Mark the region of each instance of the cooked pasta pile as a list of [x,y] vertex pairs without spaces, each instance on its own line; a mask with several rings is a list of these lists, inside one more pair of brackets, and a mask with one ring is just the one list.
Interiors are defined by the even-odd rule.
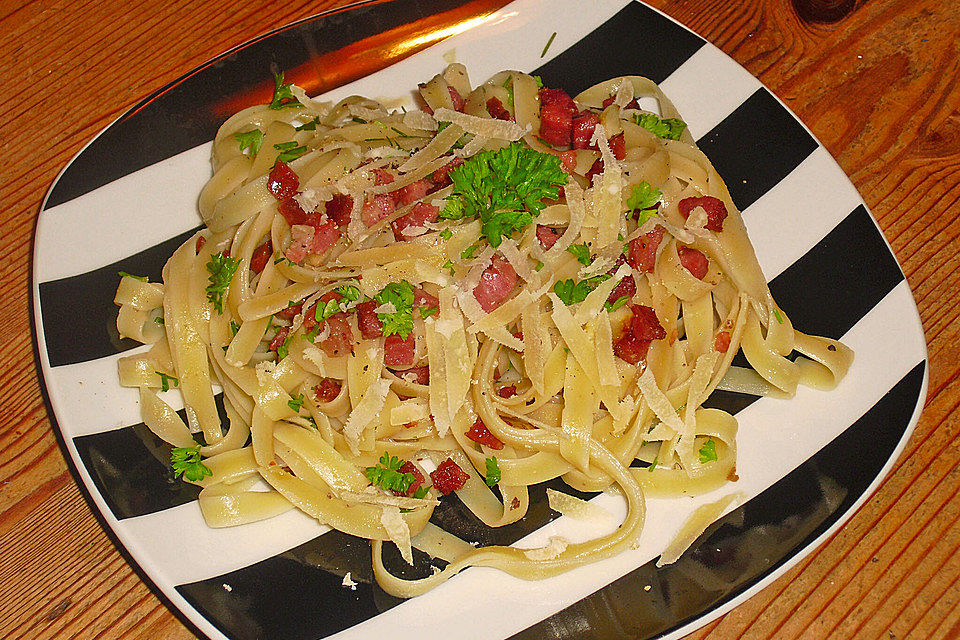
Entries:
[[[715,388],[788,397],[802,384],[832,389],[848,369],[853,353],[838,341],[802,334],[774,302],[727,188],[656,84],[641,77],[614,78],[572,98],[521,72],[502,72],[473,89],[463,66],[455,63],[419,88],[422,110],[391,110],[367,98],[351,97],[334,104],[315,101],[278,75],[272,104],[248,108],[225,121],[213,144],[213,176],[200,194],[199,208],[206,227],[171,255],[159,284],[124,274],[117,293],[119,333],[153,345],[148,351],[119,360],[121,383],[139,389],[144,423],[171,446],[174,472],[202,487],[198,502],[210,527],[233,526],[264,519],[296,507],[332,528],[372,540],[374,575],[388,593],[406,597],[421,594],[467,566],[491,566],[526,579],[542,578],[618,553],[636,543],[644,520],[644,496],[692,495],[710,491],[736,478],[736,420],[726,411],[701,406]],[[579,544],[557,538],[542,549],[473,546],[429,522],[434,509],[451,491],[490,528],[514,523],[528,511],[528,486],[559,477],[576,490],[594,492],[617,486],[627,502],[627,516],[611,534]],[[408,563],[414,547],[449,564],[426,578],[403,579],[384,568],[382,542],[392,540]],[[672,562],[727,502],[686,529],[661,560]],[[551,493],[551,505],[575,517],[590,509],[570,496]],[[186,408],[186,423],[156,391],[179,390]],[[752,368],[730,366],[740,348]],[[215,399],[220,389],[227,420],[222,422]]]

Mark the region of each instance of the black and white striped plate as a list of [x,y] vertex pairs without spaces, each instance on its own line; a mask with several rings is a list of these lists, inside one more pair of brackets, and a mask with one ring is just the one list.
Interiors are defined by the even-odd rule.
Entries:
[[[875,489],[898,457],[919,416],[927,385],[926,347],[914,301],[889,247],[856,191],[828,153],[780,101],[734,61],[684,27],[643,4],[621,0],[519,0],[491,13],[479,0],[400,0],[365,5],[297,23],[229,52],[149,98],[105,130],[74,159],[52,186],[37,225],[34,270],[34,312],[44,383],[67,457],[107,527],[140,572],[195,631],[211,638],[313,640],[320,638],[417,637],[427,638],[676,638],[733,607],[787,570],[840,526]],[[439,71],[452,56],[466,64],[475,83],[506,67],[529,71],[572,94],[609,77],[638,73],[660,82],[721,174],[742,212],[774,296],[800,330],[843,340],[856,351],[856,360],[840,387],[829,393],[803,389],[789,402],[716,392],[709,402],[735,412],[740,423],[738,483],[697,499],[652,501],[639,548],[547,581],[527,583],[492,570],[469,569],[425,596],[402,602],[383,593],[371,580],[369,543],[326,529],[297,511],[240,528],[207,529],[196,502],[196,488],[172,479],[168,449],[140,423],[136,391],[118,387],[116,359],[137,345],[117,337],[113,299],[120,269],[157,280],[166,257],[199,225],[196,196],[209,174],[210,142],[219,124],[234,111],[269,97],[272,68],[313,90],[332,88],[331,77],[360,78],[325,94],[332,99],[355,93],[379,98],[402,94]],[[542,486],[533,488],[529,515],[521,523],[493,533],[476,531],[453,498],[435,515],[478,541],[535,546],[554,534],[576,539],[598,533],[549,511]],[[676,564],[657,569],[655,559],[693,508],[732,490],[743,491],[744,501],[708,531]],[[369,76],[371,58],[397,59],[429,42],[440,42]],[[616,516],[624,512],[619,498],[601,494],[594,499]],[[341,585],[347,571],[358,584],[354,590]]]

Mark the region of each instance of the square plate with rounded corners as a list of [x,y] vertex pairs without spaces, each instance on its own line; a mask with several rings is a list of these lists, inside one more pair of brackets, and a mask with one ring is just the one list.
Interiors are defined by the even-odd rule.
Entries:
[[[36,229],[33,304],[44,384],[66,454],[108,529],[146,579],[195,630],[211,638],[366,638],[403,630],[425,638],[677,638],[735,606],[786,571],[841,526],[877,487],[901,452],[918,418],[926,393],[926,347],[914,300],[889,247],[850,181],[804,125],[754,77],[712,45],[666,16],[638,2],[599,0],[587,12],[577,0],[482,1],[399,0],[367,3],[301,21],[235,48],[146,99],[101,133],[64,170],[49,191]],[[468,569],[425,596],[402,602],[383,593],[372,581],[368,543],[324,528],[298,511],[234,529],[207,529],[196,503],[197,488],[172,479],[168,448],[140,423],[136,391],[118,387],[116,359],[137,345],[116,335],[114,297],[119,270],[159,279],[164,260],[200,226],[195,197],[210,174],[210,143],[221,121],[242,107],[270,99],[272,69],[328,100],[358,94],[379,98],[404,94],[439,71],[452,56],[466,64],[475,82],[507,67],[541,75],[544,84],[576,93],[597,82],[618,75],[644,75],[659,83],[680,110],[701,147],[726,181],[746,223],[775,299],[802,331],[841,339],[857,353],[847,378],[831,393],[802,389],[791,401],[716,392],[707,403],[734,412],[740,424],[737,484],[691,500],[651,500],[640,548],[542,582],[526,582],[486,569]],[[743,502],[715,524],[673,565],[656,568],[655,559],[693,508],[733,490],[743,492]],[[488,535],[488,542],[534,545],[552,535],[586,535],[576,524],[550,511],[543,486],[531,488],[531,510],[521,522]],[[615,514],[624,510],[615,496],[593,498]],[[449,515],[466,519],[456,500],[448,500]],[[342,586],[347,571],[357,588]]]

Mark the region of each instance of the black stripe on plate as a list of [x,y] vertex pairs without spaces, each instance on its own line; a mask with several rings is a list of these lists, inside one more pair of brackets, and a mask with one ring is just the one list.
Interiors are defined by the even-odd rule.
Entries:
[[52,367],[88,361],[122,352],[141,345],[132,339],[120,339],[116,325],[118,308],[113,302],[120,279],[119,271],[146,277],[153,282],[160,282],[163,266],[175,250],[197,231],[198,227],[136,254],[91,272],[39,284],[40,307],[48,358]]
[[804,333],[839,338],[905,278],[864,205],[860,205],[802,257],[785,270],[769,284],[775,300],[787,313],[795,327]]
[[[72,440],[95,486],[117,520],[149,514],[196,500],[200,487],[175,478],[170,461],[170,453],[173,447],[152,433],[144,424],[76,437]],[[220,393],[215,399],[222,425],[228,422]],[[176,413],[186,422],[185,409]]]
[[[159,90],[131,109],[94,140],[68,166],[50,191],[45,209],[61,204],[145,167],[212,140],[218,128],[231,113],[222,113],[222,106],[246,94],[251,88],[251,79],[272,83],[271,70],[288,70],[306,64],[312,59],[411,22],[467,4],[470,0],[399,0],[389,3],[372,3],[354,8],[347,13],[338,13],[303,22],[267,35],[219,57]],[[136,149],[136,153],[117,153],[117,149]]]
[[564,89],[572,96],[601,81],[624,75],[642,75],[658,83],[663,81],[705,44],[705,40],[651,8],[638,2],[632,2],[609,20],[562,53],[533,72],[541,77],[545,86]]
[[791,473],[708,528],[676,563],[658,569],[653,560],[551,617],[513,636],[513,640],[549,638],[633,638],[644,640],[661,637],[736,597],[782,566],[843,517],[876,479],[903,437],[918,401],[924,376],[925,362],[919,363],[854,424]]
[[742,210],[757,200],[790,173],[819,145],[797,120],[766,88],[762,87],[697,142],[699,146],[725,181],[735,204]]

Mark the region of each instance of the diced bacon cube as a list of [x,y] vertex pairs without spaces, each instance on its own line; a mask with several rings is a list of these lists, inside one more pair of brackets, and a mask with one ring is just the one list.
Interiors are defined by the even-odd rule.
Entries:
[[276,352],[279,348],[285,341],[290,331],[289,327],[280,327],[275,336],[269,344],[269,350]]
[[377,195],[372,198],[365,201],[362,208],[361,214],[361,218],[363,222],[367,227],[371,227],[379,221],[392,215],[395,210],[395,205],[393,199],[387,195]]
[[384,363],[389,367],[413,365],[416,342],[414,334],[410,333],[405,340],[399,334],[391,334],[386,336],[384,346]]
[[629,243],[628,257],[627,260],[631,267],[642,273],[647,272],[652,272],[655,266],[657,250],[663,238],[665,230],[662,226],[656,226],[653,230],[640,237],[636,238]]
[[287,198],[278,202],[278,210],[290,226],[304,224],[309,224],[309,220],[308,215],[294,198]]
[[[574,173],[577,165],[577,154],[572,150],[567,151],[562,151],[558,153],[563,170],[569,174]],[[563,198],[563,195],[559,196]]]
[[608,139],[608,143],[612,153],[617,160],[624,160],[626,153],[625,138],[623,132]]
[[463,164],[463,158],[456,157],[445,165],[435,170],[431,176],[431,179],[437,187],[443,187],[451,184],[451,180],[449,176],[449,172]]
[[727,331],[721,331],[716,335],[714,345],[715,350],[721,353],[726,353],[728,350],[731,343],[731,334]]
[[371,300],[358,304],[356,308],[358,324],[362,337],[366,339],[371,339],[381,337],[382,333],[383,325],[374,310],[378,305],[377,301]]
[[631,310],[633,314],[630,325],[630,331],[638,338],[642,340],[654,340],[666,338],[666,333],[659,320],[654,309],[648,306],[642,305],[631,305]]
[[347,225],[350,220],[350,215],[353,205],[353,200],[350,196],[339,194],[335,194],[332,199],[325,204],[326,215],[336,224],[341,227]]
[[408,240],[416,235],[408,235],[405,231],[409,228],[423,228],[426,222],[435,222],[439,216],[439,210],[436,206],[423,202],[417,202],[409,212],[390,223],[394,234],[395,240],[400,241]]
[[269,238],[266,242],[261,245],[254,251],[251,259],[250,268],[254,273],[262,273],[271,257],[273,252],[272,243]]
[[462,112],[465,105],[465,101],[456,88],[452,86],[448,86],[448,90],[453,108],[456,111]]
[[290,322],[299,314],[302,312],[302,306],[303,302],[301,302],[282,309],[275,314],[278,317]]
[[597,148],[591,145],[591,139],[594,133],[596,127],[600,122],[600,116],[590,111],[581,112],[573,121],[572,126],[572,145],[574,149],[580,149]]
[[517,390],[515,385],[507,385],[498,389],[497,393],[501,398],[508,399],[517,395]]
[[337,314],[327,319],[326,322],[330,329],[330,336],[319,344],[320,348],[330,357],[341,357],[352,351],[353,339],[351,328],[344,314]]
[[422,287],[414,287],[414,307],[419,308],[424,308],[439,307],[439,302],[438,298],[428,293]]
[[339,396],[342,386],[341,382],[332,378],[323,378],[318,385],[314,386],[314,393],[318,401],[326,403],[334,400]]
[[706,275],[708,271],[709,263],[707,258],[701,251],[688,247],[680,246],[677,248],[681,264],[696,278],[702,280]]
[[495,309],[507,299],[513,291],[518,280],[517,274],[510,263],[498,254],[493,256],[491,265],[485,269],[481,275],[480,281],[473,291],[475,297],[483,310],[489,313]]
[[[623,108],[628,109],[639,109],[638,99],[634,98]],[[604,100],[601,107],[605,108],[609,106],[614,103],[616,96],[612,95]]]
[[195,248],[195,253],[199,254],[199,253],[205,245],[207,241],[206,237],[200,234],[197,238]]
[[297,192],[300,185],[298,175],[284,162],[278,160],[269,173],[267,183],[268,189],[278,201],[292,199]]
[[380,168],[375,168],[373,172],[375,180],[375,185],[379,186],[393,183],[395,180],[395,176],[387,170]]
[[573,117],[577,112],[576,105],[567,93],[560,89],[549,89],[545,88],[540,90],[539,95],[541,104],[540,109],[541,124],[539,133],[539,137],[549,144],[557,146],[570,146],[572,138]]
[[314,227],[306,225],[293,225],[291,228],[291,242],[285,253],[286,258],[294,263],[298,263],[302,261],[310,251],[313,242],[314,232]]
[[425,365],[424,366],[414,367],[397,373],[397,375],[409,382],[422,385],[429,385],[429,366]]
[[651,341],[645,340],[641,340],[629,332],[626,332],[613,342],[613,351],[616,356],[633,365],[637,365],[642,360],[644,360]]
[[510,113],[503,105],[501,101],[495,96],[488,99],[486,103],[486,107],[488,112],[492,118],[509,121],[516,121]]
[[563,231],[552,227],[541,225],[537,225],[536,235],[541,245],[544,249],[550,249],[562,235]]
[[496,450],[501,450],[504,444],[492,434],[480,418],[478,418],[469,430],[465,434],[468,439]]
[[615,303],[616,301],[625,296],[630,300],[636,293],[636,285],[632,275],[628,275],[621,279],[619,283],[614,288],[608,298],[607,302],[611,304]]
[[683,199],[678,202],[678,210],[684,219],[688,218],[693,209],[697,207],[702,207],[705,211],[707,215],[707,222],[704,228],[716,232],[720,232],[723,228],[723,222],[728,214],[724,202],[716,197],[708,196],[692,197]]
[[448,458],[438,465],[436,470],[430,473],[433,485],[441,494],[446,495],[454,491],[461,489],[469,478],[469,475],[455,462],[452,459]]
[[394,193],[396,197],[397,201],[400,205],[408,205],[425,197],[430,191],[433,186],[432,182],[426,179],[422,179],[411,183],[399,189]]
[[314,227],[314,233],[312,243],[310,249],[310,254],[322,255],[327,251],[340,239],[341,235],[340,229],[330,219],[325,219],[320,224]]
[[392,491],[396,495],[403,495],[409,497],[414,496],[416,490],[422,486],[425,481],[425,478],[420,470],[411,461],[405,461],[403,465],[401,465],[398,471],[401,473],[409,473],[413,475],[415,479],[410,485],[405,493],[396,491]]

